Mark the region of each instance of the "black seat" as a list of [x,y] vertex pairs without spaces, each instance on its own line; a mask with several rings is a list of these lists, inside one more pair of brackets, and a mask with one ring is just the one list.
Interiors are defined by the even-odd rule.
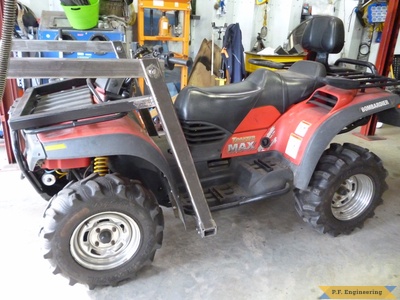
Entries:
[[297,61],[286,71],[278,72],[282,76],[285,87],[286,94],[281,108],[275,105],[282,113],[288,109],[292,105],[306,99],[318,88],[324,85],[318,78],[326,76],[326,69],[321,63],[310,61]]
[[241,82],[224,86],[220,86],[204,88],[200,88],[192,86],[185,87],[179,94],[175,102],[175,106],[179,119],[187,121],[199,121],[206,122],[217,125],[231,132],[233,132],[251,109],[269,105],[274,106],[281,114],[285,111],[293,104],[308,98],[314,90],[322,85],[316,78],[325,76],[326,72],[324,66],[319,63],[311,61],[298,61],[287,70],[276,72],[265,69],[258,69]]

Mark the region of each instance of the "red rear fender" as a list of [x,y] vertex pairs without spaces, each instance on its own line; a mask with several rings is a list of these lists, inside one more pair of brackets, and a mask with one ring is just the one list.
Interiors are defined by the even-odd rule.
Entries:
[[[294,106],[281,117],[274,125],[274,132],[271,138],[274,142],[268,150],[273,150],[281,152],[290,162],[295,175],[294,182],[295,186],[302,189],[306,188],[317,163],[323,152],[335,136],[347,126],[361,119],[380,112],[391,109],[399,104],[400,99],[397,95],[378,89],[368,89],[364,92],[357,93],[354,91],[344,90],[327,86],[318,90],[309,99]],[[324,97],[319,97],[320,93]]]

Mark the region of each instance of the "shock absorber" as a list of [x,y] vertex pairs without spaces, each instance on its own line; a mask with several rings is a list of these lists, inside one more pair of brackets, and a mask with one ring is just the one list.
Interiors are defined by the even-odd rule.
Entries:
[[104,176],[109,173],[108,161],[108,157],[95,157],[94,160],[94,173],[96,173],[100,176]]

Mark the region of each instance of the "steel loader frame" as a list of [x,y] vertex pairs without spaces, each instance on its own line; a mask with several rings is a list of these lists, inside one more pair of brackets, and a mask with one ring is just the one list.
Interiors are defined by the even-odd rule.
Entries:
[[[10,126],[12,132],[15,155],[25,177],[29,179],[33,186],[41,193],[37,179],[31,172],[33,167],[23,156],[20,150],[19,141],[20,131],[45,126],[50,126],[64,122],[70,122],[70,126],[86,125],[91,122],[99,122],[113,119],[119,114],[153,107],[157,108],[170,147],[172,151],[187,189],[194,212],[198,231],[201,237],[215,235],[217,230],[216,224],[212,217],[201,186],[190,151],[186,143],[182,143],[185,139],[183,132],[175,112],[173,104],[163,76],[163,69],[158,59],[133,59],[127,58],[124,45],[120,42],[103,42],[39,41],[14,40],[12,46],[13,51],[41,52],[46,51],[62,51],[109,52],[114,51],[119,59],[91,59],[87,60],[77,59],[35,58],[11,58],[8,71],[8,78],[58,78],[62,73],[62,78],[143,78],[147,84],[149,95],[135,97],[76,108],[72,107],[60,112],[49,114],[45,112],[27,116],[29,108],[29,91],[13,105]],[[179,196],[166,162],[160,153],[157,166],[168,180],[173,208],[178,212],[181,219],[185,224],[184,214],[180,205]],[[33,131],[37,134],[41,129]],[[60,127],[53,127],[53,129],[60,129]]]

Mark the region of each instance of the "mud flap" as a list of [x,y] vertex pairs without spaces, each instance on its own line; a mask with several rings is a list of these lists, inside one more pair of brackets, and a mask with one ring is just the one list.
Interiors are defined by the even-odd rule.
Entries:
[[389,125],[400,127],[400,108],[391,108],[391,109],[384,111],[377,113],[378,121]]

